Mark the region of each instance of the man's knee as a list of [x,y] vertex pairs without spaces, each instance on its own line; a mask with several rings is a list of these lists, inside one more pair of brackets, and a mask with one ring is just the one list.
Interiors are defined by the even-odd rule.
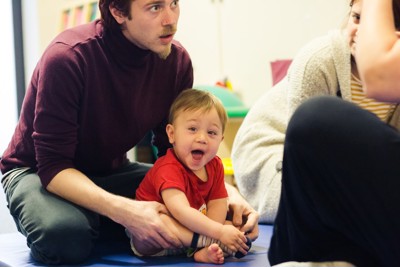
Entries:
[[28,246],[31,248],[31,254],[36,260],[46,264],[76,264],[85,261],[89,256],[92,251],[96,234],[93,230],[87,228],[87,226],[80,227],[79,225],[64,225],[61,224],[57,225],[51,225],[45,226],[41,229],[27,235]]

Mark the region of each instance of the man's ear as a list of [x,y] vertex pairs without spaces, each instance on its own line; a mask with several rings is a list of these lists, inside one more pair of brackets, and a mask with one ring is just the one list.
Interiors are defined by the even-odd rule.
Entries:
[[126,18],[123,14],[123,12],[119,10],[112,5],[110,5],[109,8],[110,12],[114,18],[117,22],[119,24],[120,24],[124,23]]
[[166,128],[166,132],[170,143],[173,144],[174,144],[174,128],[172,124],[167,124]]

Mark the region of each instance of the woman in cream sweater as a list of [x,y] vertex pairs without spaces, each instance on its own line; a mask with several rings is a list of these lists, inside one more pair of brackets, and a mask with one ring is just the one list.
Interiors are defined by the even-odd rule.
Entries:
[[[241,126],[233,143],[232,159],[236,182],[241,193],[260,214],[260,222],[272,223],[275,219],[280,198],[281,186],[281,172],[285,134],[288,122],[295,109],[306,100],[316,96],[327,95],[340,97],[344,100],[353,102],[374,113],[385,122],[400,129],[399,109],[396,105],[389,103],[383,103],[367,98],[362,91],[362,87],[354,57],[355,53],[356,36],[360,19],[361,7],[361,1],[353,0],[349,3],[351,8],[346,28],[330,32],[325,36],[315,39],[303,48],[294,59],[285,78],[265,93],[252,107]],[[399,18],[396,18],[396,25],[400,24]]]

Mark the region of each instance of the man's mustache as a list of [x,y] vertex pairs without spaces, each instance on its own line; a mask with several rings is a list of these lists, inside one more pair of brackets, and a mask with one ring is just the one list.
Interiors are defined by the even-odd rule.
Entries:
[[175,26],[166,26],[161,33],[161,36],[166,36],[175,34],[177,30],[177,27]]

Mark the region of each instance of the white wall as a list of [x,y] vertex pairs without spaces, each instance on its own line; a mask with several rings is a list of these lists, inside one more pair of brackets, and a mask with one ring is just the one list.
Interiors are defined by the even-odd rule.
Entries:
[[[242,98],[247,105],[251,106],[272,84],[270,62],[279,59],[293,58],[301,47],[312,39],[325,33],[334,28],[340,27],[349,10],[349,0],[251,0],[247,1],[239,0],[180,0],[181,14],[178,33],[176,37],[187,49],[191,55],[195,70],[195,84],[213,84],[227,76],[231,81],[236,91]],[[73,6],[79,3],[86,3],[92,0],[23,0],[24,6],[31,6],[26,9],[26,18],[30,17],[30,21],[26,21],[29,31],[30,36],[28,40],[32,40],[26,48],[31,51],[31,56],[27,57],[26,73],[29,80],[32,69],[43,50],[59,31],[61,11],[68,6]]]
[[180,0],[181,14],[178,30],[176,37],[190,53],[193,62],[195,75],[195,84],[213,84],[217,81],[228,77],[232,83],[234,89],[242,98],[245,103],[250,106],[272,85],[270,62],[281,59],[292,59],[299,50],[303,46],[314,38],[322,35],[335,28],[340,28],[349,11],[349,0],[226,0]]
[[0,93],[0,114],[2,114],[1,119],[0,144],[0,154],[2,154],[8,143],[17,121],[17,113],[18,115],[15,76],[14,48],[12,14],[11,0],[4,2],[3,6],[4,10],[4,14],[0,16],[0,25],[3,25],[2,30],[2,49],[0,49],[0,73],[2,73],[2,79]]
[[[24,52],[24,56],[25,80],[25,84],[28,86],[34,68],[40,56],[41,52],[40,48],[41,40],[39,22],[39,15],[37,6],[37,2],[42,0],[22,0],[22,11],[23,21],[22,28],[24,29],[23,33],[24,47],[23,45]],[[49,22],[48,24],[53,25],[54,23]],[[47,13],[53,13],[52,11]]]
[[[11,0],[3,1],[2,7],[3,9],[3,13],[0,17],[0,25],[2,25],[2,49],[0,49],[0,73],[2,74],[2,78],[0,92],[0,111],[1,117],[0,140],[0,156],[6,148],[14,130],[17,120],[17,116],[18,112],[17,107],[16,86],[15,77],[14,48],[12,14]],[[0,188],[0,233],[12,232],[16,230],[15,226],[6,206],[6,203],[3,191]]]

